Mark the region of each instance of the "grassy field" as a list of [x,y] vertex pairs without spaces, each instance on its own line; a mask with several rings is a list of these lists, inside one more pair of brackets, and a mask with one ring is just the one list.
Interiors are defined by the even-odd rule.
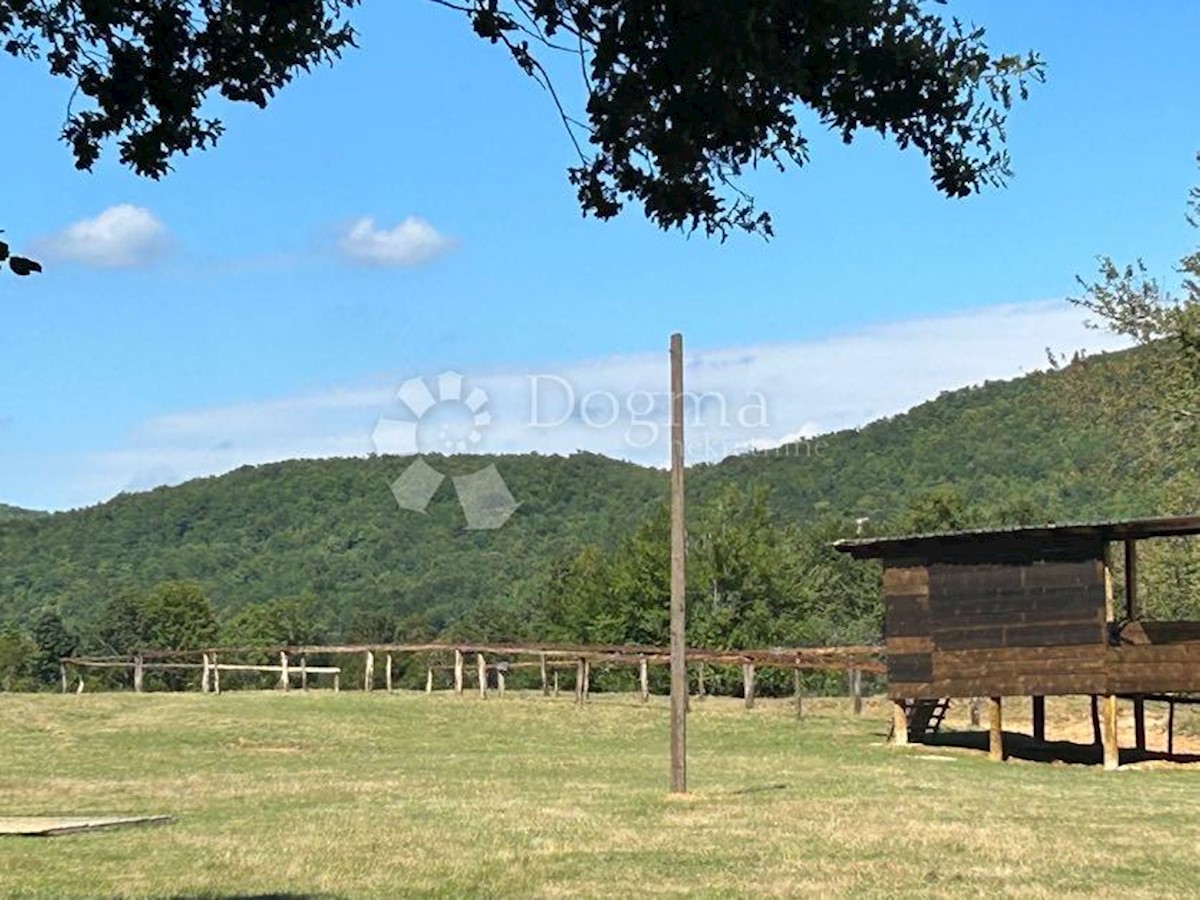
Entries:
[[840,894],[1186,895],[1200,889],[1200,771],[1195,767],[1128,768],[1108,774],[1096,767],[1013,762],[992,765],[981,754],[925,748],[893,749],[882,745],[887,710],[876,701],[861,719],[848,716],[845,701],[809,702],[799,722],[788,703],[763,701],[750,713],[729,699],[697,701],[690,719],[690,795],[680,799],[666,795],[666,706],[660,697],[646,707],[628,697],[594,695],[589,706],[510,693],[504,700],[417,694],[240,693],[216,697],[194,694],[0,695],[2,814],[171,813],[171,825],[47,838],[0,838],[0,894],[53,896],[441,895]]

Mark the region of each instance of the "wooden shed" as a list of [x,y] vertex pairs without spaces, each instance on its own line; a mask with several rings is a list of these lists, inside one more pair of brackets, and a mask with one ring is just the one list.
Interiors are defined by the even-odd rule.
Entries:
[[[1137,593],[1138,542],[1155,538],[1200,534],[1200,516],[1189,516],[838,541],[837,548],[855,557],[882,559],[888,693],[894,704],[896,742],[919,739],[937,727],[951,699],[988,697],[992,756],[1003,759],[1001,697],[1032,696],[1034,739],[1044,739],[1044,697],[1060,695],[1090,695],[1101,710],[1097,717],[1106,767],[1118,765],[1117,699],[1133,700],[1139,750],[1144,749],[1144,699],[1172,699],[1177,693],[1200,691],[1200,622],[1142,622]],[[1112,560],[1122,553],[1125,572],[1123,598],[1114,599]]]

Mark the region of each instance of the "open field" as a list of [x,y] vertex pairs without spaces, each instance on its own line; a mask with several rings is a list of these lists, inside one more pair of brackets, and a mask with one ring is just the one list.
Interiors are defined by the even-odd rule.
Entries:
[[[761,700],[753,712],[721,697],[694,703],[689,721],[691,794],[681,799],[666,795],[666,699],[644,706],[627,696],[594,695],[589,707],[510,692],[504,700],[418,694],[240,693],[217,697],[191,694],[2,695],[0,701],[2,815],[171,813],[174,824],[49,838],[0,837],[0,893],[49,896],[317,894],[331,896],[422,894],[460,895],[811,894],[1185,895],[1200,886],[1200,767],[1127,768],[1111,774],[1088,766],[988,762],[981,754],[927,747],[892,749],[882,745],[887,709],[873,700],[861,720],[849,716],[845,700],[806,701],[804,720],[796,721],[790,702]],[[1049,735],[1069,724],[1051,700]]]

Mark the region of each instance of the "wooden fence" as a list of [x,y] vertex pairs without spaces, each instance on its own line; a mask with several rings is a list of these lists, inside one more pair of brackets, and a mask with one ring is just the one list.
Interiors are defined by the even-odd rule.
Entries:
[[[200,670],[200,690],[220,694],[220,672],[278,673],[277,688],[291,690],[294,679],[302,690],[308,690],[310,676],[331,676],[332,690],[339,691],[342,667],[308,665],[308,656],[362,655],[364,691],[374,690],[376,655],[383,654],[386,690],[393,690],[395,658],[406,655],[438,656],[445,661],[427,663],[425,691],[434,692],[436,672],[452,673],[452,689],[456,695],[464,694],[468,668],[473,668],[479,696],[486,698],[494,680],[496,692],[503,697],[509,672],[537,668],[543,695],[558,696],[560,671],[574,669],[575,702],[586,703],[590,692],[593,664],[608,668],[637,667],[640,698],[647,702],[650,696],[649,667],[669,664],[668,648],[633,645],[487,644],[425,643],[421,644],[305,645],[290,647],[230,647],[191,651],[147,651],[129,656],[66,657],[59,661],[63,692],[68,692],[73,681],[78,680],[77,693],[84,690],[83,670],[92,669],[125,669],[131,671],[134,691],[144,691],[144,675],[147,670]],[[793,670],[795,700],[798,715],[802,704],[802,673],[806,671],[839,671],[847,673],[848,692],[856,715],[862,708],[862,673],[884,673],[883,648],[874,646],[732,650],[687,649],[686,658],[696,677],[696,695],[705,696],[707,668],[712,665],[738,665],[741,669],[743,703],[753,709],[759,669]],[[221,658],[236,658],[250,655],[278,657],[278,664],[221,663]]]

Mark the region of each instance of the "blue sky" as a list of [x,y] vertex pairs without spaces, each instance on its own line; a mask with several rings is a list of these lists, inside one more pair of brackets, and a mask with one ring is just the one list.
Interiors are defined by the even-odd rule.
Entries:
[[[683,331],[690,351],[740,373],[706,381],[705,388],[764,393],[776,409],[768,440],[857,424],[960,384],[1018,373],[1039,363],[1045,347],[1108,346],[1060,302],[1097,253],[1143,258],[1161,275],[1195,242],[1182,217],[1200,143],[1199,4],[951,2],[950,10],[988,27],[994,48],[1039,50],[1048,62],[1048,79],[1011,117],[1010,149],[1018,176],[1007,189],[953,202],[934,191],[923,159],[865,134],[850,148],[814,129],[811,164],[803,170],[755,175],[747,184],[775,217],[777,238],[716,241],[656,231],[633,210],[607,224],[581,218],[564,173],[573,156],[547,97],[451,12],[427,3],[368,2],[354,17],[363,46],[336,66],[298,79],[266,111],[214,103],[228,130],[215,150],[181,159],[161,183],[137,178],[106,157],[92,174],[77,173],[58,135],[70,90],[34,65],[0,60],[0,99],[6,114],[4,226],[15,249],[40,248],[48,265],[43,276],[0,281],[0,500],[39,508],[62,508],[267,458],[370,451],[370,431],[400,380],[453,367],[482,381],[536,373],[584,373],[595,390],[650,390],[669,332]],[[572,437],[508,433],[487,449],[571,449]],[[613,442],[581,435],[577,444],[620,453]],[[993,331],[1016,322],[1003,341]]]

